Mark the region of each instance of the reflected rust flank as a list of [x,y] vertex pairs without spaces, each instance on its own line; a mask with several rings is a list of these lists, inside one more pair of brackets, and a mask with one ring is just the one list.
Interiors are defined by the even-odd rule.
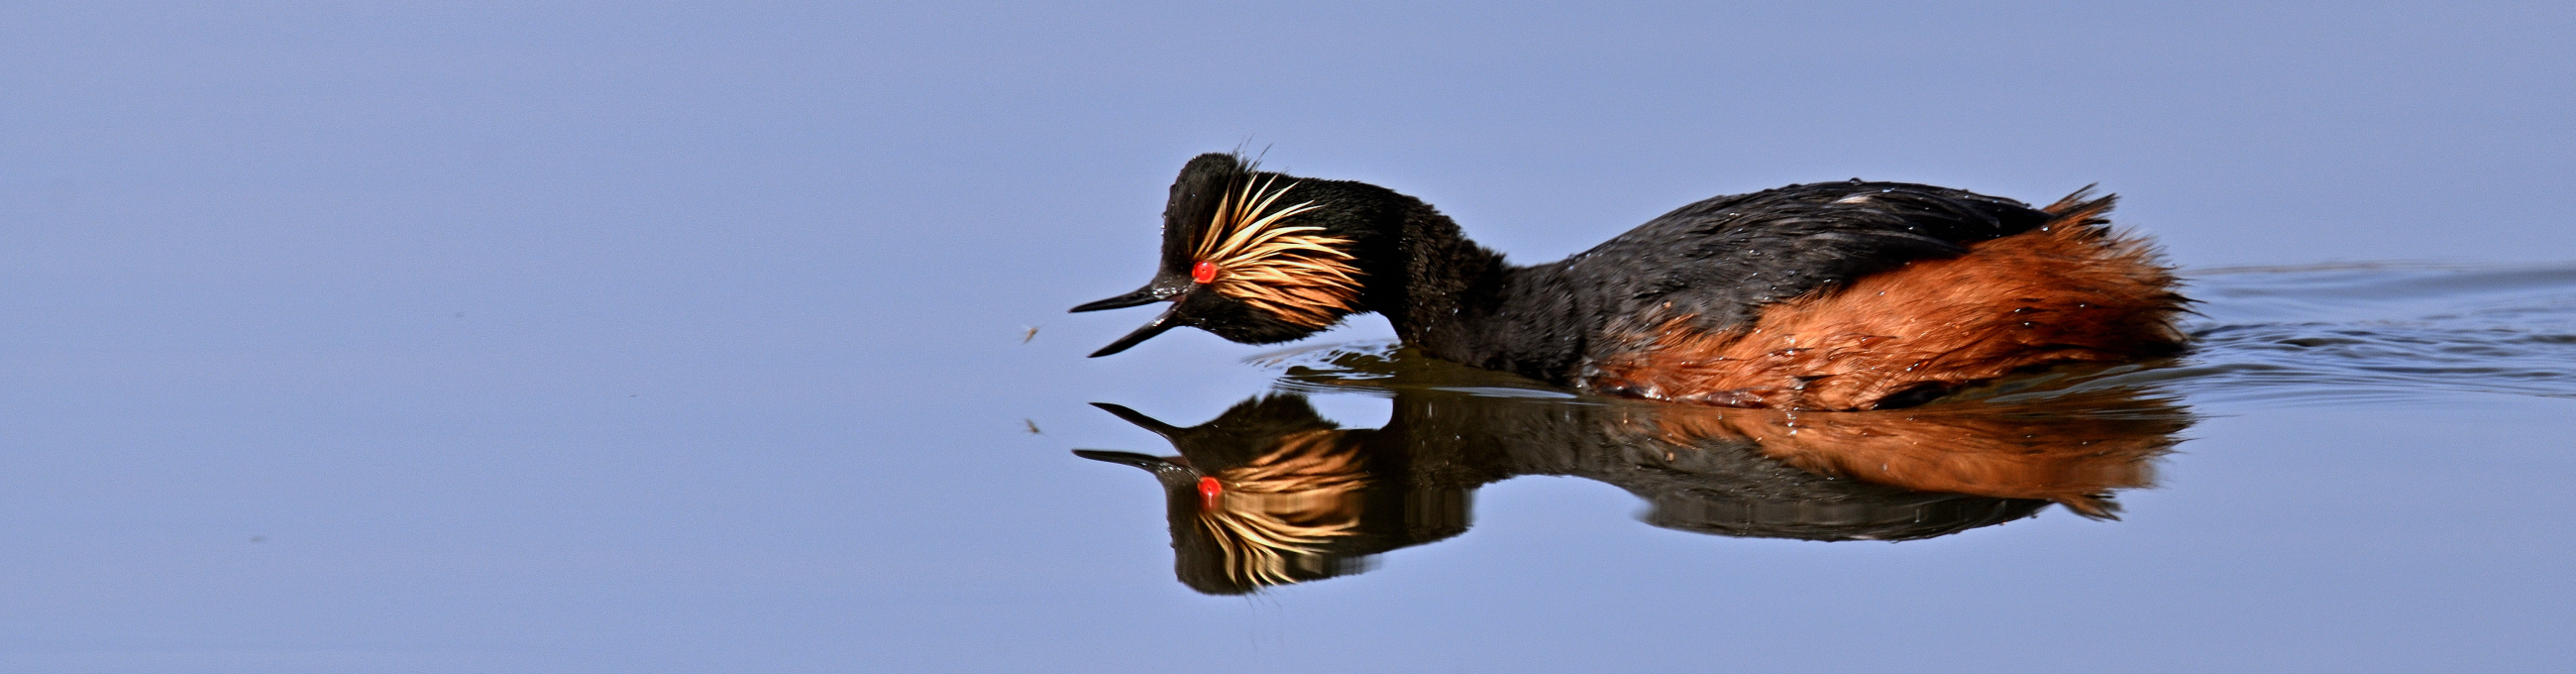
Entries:
[[2046,209],[2059,217],[2041,229],[1971,245],[1963,256],[1917,262],[1859,279],[1844,287],[1769,306],[1750,329],[1718,332],[1697,328],[1691,315],[1671,318],[1624,341],[1638,346],[1601,360],[1598,375],[1584,382],[1593,388],[1681,402],[1733,407],[1841,410],[1904,406],[1955,388],[2021,371],[2064,363],[2132,361],[2171,353],[2186,339],[2173,323],[2187,301],[2172,290],[2176,280],[2148,244],[2112,232],[2101,217],[2110,200],[2077,201],[2070,198]]
[[2116,416],[2023,416],[1961,411],[1852,412],[1798,413],[1773,410],[1676,411],[1659,416],[1658,425],[1668,441],[1687,445],[1709,439],[1745,438],[1758,443],[1761,453],[1807,471],[1912,490],[2053,501],[2091,519],[2117,519],[2118,505],[2109,496],[2115,490],[2154,486],[2154,460],[2169,452],[2191,420],[2178,410],[2150,403],[2138,403],[2140,414]]

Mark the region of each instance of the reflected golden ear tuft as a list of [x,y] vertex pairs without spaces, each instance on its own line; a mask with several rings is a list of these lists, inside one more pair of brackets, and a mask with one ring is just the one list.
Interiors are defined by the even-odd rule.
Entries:
[[1248,179],[1227,193],[1194,252],[1194,259],[1214,267],[1213,290],[1267,312],[1287,322],[1318,328],[1330,326],[1340,314],[1351,312],[1360,288],[1353,256],[1341,248],[1352,241],[1327,234],[1321,227],[1283,225],[1286,218],[1318,208],[1308,202],[1271,210],[1294,184],[1271,189],[1276,177],[1255,184]]
[[1299,582],[1298,570],[1310,579],[1328,572],[1327,546],[1336,539],[1356,534],[1361,506],[1359,490],[1369,483],[1355,445],[1345,442],[1341,431],[1313,430],[1283,436],[1277,446],[1244,466],[1220,471],[1217,476],[1225,487],[1214,508],[1200,511],[1198,521],[1216,541],[1224,557],[1223,567],[1230,579],[1253,587]]

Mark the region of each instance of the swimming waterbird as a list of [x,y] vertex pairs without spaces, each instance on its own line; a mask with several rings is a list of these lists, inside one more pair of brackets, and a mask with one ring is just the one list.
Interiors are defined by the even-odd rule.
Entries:
[[1383,314],[1405,344],[1432,356],[1599,393],[1732,407],[1844,410],[1908,407],[2005,375],[2074,363],[2127,362],[2177,353],[2187,339],[2174,323],[2187,304],[2170,270],[2143,239],[2112,231],[2106,217],[2115,199],[2081,190],[2046,207],[1937,186],[1857,180],[1797,185],[1691,203],[1563,261],[1519,267],[1464,237],[1455,222],[1420,200],[1375,185],[1264,172],[1239,154],[1209,153],[1187,162],[1172,187],[1164,216],[1160,269],[1139,291],[1074,307],[1083,312],[1169,302],[1162,315],[1092,355],[1112,355],[1174,327],[1190,325],[1243,344],[1298,340],[1362,312]]

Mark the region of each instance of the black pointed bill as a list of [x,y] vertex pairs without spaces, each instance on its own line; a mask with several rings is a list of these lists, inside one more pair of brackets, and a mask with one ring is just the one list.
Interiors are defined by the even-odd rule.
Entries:
[[1138,453],[1102,450],[1075,449],[1072,453],[1082,458],[1137,467],[1150,471],[1160,472],[1164,470],[1181,468],[1162,458]]
[[1182,306],[1176,302],[1172,307],[1141,327],[1109,345],[1093,353],[1089,357],[1096,358],[1110,355],[1123,351],[1179,325],[1179,321],[1175,318]]
[[1070,310],[1071,313],[1079,313],[1141,306],[1161,301],[1167,297],[1156,293],[1156,289],[1153,285],[1133,292],[1119,296],[1078,305]]
[[1082,304],[1070,309],[1070,313],[1079,313],[1141,306],[1169,299],[1188,291],[1193,285],[1186,277],[1176,277],[1168,275],[1158,275],[1155,279],[1136,291],[1110,298]]
[[1162,436],[1168,440],[1174,439],[1175,434],[1183,429],[1163,422],[1126,407],[1109,403],[1089,403],[1096,408],[1106,411],[1123,420]]
[[1186,489],[1196,483],[1201,476],[1198,472],[1184,465],[1165,458],[1129,452],[1103,450],[1077,449],[1072,453],[1081,458],[1135,467],[1149,472],[1172,493],[1190,493]]

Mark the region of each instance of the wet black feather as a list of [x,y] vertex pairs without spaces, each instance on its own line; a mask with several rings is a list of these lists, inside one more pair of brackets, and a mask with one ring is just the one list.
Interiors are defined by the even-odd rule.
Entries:
[[[1748,194],[1717,197],[1681,207],[1569,259],[1522,268],[1465,238],[1453,221],[1418,199],[1365,183],[1293,177],[1261,171],[1240,155],[1210,153],[1191,159],[1175,182],[1165,216],[1163,275],[1187,275],[1196,242],[1206,231],[1227,191],[1255,180],[1297,185],[1282,203],[1314,203],[1318,208],[1291,220],[1348,240],[1364,283],[1358,310],[1384,313],[1406,342],[1444,359],[1565,384],[1577,379],[1588,360],[1622,346],[1604,338],[1615,331],[1640,329],[1638,322],[1686,317],[1707,331],[1748,325],[1766,305],[1818,292],[1917,260],[1957,256],[1970,244],[2028,231],[2049,222],[2050,214],[2017,201],[1926,185],[1857,181],[1795,185]],[[1312,335],[1316,328],[1290,323],[1216,293],[1189,293],[1176,320],[1242,343],[1277,343]]]
[[[1407,340],[1440,357],[1560,383],[1570,382],[1595,351],[1623,347],[1603,341],[1604,331],[1641,329],[1640,323],[1687,316],[1704,330],[1722,330],[1750,324],[1764,306],[1835,287],[1916,260],[1958,256],[1968,244],[2027,231],[2048,222],[2049,214],[2016,201],[1923,185],[1855,181],[1796,185],[1751,194],[1719,197],[1685,206],[1564,261],[1526,267],[1488,265],[1458,298],[1435,311],[1455,318],[1447,321],[1425,320]],[[1439,278],[1454,262],[1440,262],[1416,271],[1416,283],[1457,286],[1460,279]]]

